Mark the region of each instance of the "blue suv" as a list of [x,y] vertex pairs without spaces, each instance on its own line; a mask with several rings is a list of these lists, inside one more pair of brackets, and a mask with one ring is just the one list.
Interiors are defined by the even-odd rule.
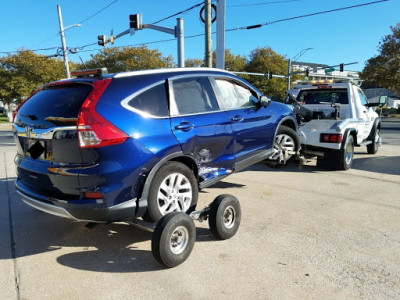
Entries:
[[216,69],[198,68],[180,68],[107,74],[106,70],[90,70],[75,72],[78,77],[45,84],[20,106],[16,113],[13,128],[17,149],[15,160],[17,171],[16,189],[26,203],[40,210],[56,215],[82,221],[106,222],[130,220],[139,217],[155,222],[168,213],[175,211],[189,212],[194,210],[197,203],[199,189],[207,187],[229,175],[253,164],[271,157],[278,146],[276,142],[283,139],[293,144],[293,149],[298,149],[298,139],[296,135],[296,119],[290,108],[283,104],[271,101],[248,83],[232,73]]

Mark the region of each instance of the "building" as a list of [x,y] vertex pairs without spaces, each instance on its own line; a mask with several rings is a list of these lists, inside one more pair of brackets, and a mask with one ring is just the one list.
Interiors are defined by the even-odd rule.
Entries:
[[400,108],[400,98],[395,95],[388,90],[389,89],[381,88],[371,88],[367,89],[364,89],[365,94],[367,97],[369,102],[373,103],[378,102],[379,102],[379,97],[382,96],[387,96],[387,108]]
[[291,67],[292,72],[304,71],[309,70],[308,80],[312,80],[335,79],[341,79],[354,81],[353,82],[358,85],[361,85],[362,81],[359,77],[359,72],[355,71],[351,71],[345,70],[347,71],[339,72],[341,71],[324,64],[320,64],[304,62],[292,62]]

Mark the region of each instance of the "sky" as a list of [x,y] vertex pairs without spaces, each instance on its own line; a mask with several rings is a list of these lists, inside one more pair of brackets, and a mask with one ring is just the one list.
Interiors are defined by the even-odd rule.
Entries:
[[[378,54],[378,46],[384,36],[391,33],[390,27],[400,23],[400,0],[392,0],[364,6],[280,22],[274,22],[284,19],[373,2],[377,0],[337,0],[333,1],[315,0],[226,0],[226,30],[261,24],[270,24],[251,30],[234,30],[226,32],[225,47],[236,55],[243,55],[249,58],[251,51],[259,47],[270,47],[279,54],[290,59],[298,57],[298,61],[331,65],[358,62],[357,64],[346,66],[344,70],[361,71],[368,59]],[[199,0],[152,1],[138,0],[16,0],[12,1],[0,0],[0,56],[9,55],[22,48],[36,50],[36,54],[55,55],[61,46],[60,32],[57,5],[61,7],[64,28],[76,24],[82,24],[78,27],[71,27],[65,31],[66,47],[79,49],[76,54],[68,53],[69,61],[77,62],[88,60],[102,47],[97,45],[97,35],[110,35],[112,29],[115,35],[129,29],[129,14],[141,13],[144,24],[150,24],[203,2]],[[176,25],[178,16],[184,19],[185,51],[185,58],[204,58],[205,47],[204,36],[189,38],[188,37],[204,33],[204,25],[199,16],[201,5],[187,12],[158,23],[156,25],[172,28]],[[172,35],[144,28],[133,35],[126,35],[115,40],[114,46],[139,46],[144,44],[150,49],[157,49],[165,56],[171,55],[177,60],[177,43],[174,39]],[[216,35],[213,35],[213,50],[216,45]],[[216,21],[212,29],[216,32]],[[308,48],[313,48],[307,51],[301,51]],[[47,50],[37,50],[51,48]]]

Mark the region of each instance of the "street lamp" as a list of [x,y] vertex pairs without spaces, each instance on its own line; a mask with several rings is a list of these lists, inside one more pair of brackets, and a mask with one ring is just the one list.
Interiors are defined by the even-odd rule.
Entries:
[[298,53],[291,59],[288,60],[288,68],[287,85],[287,90],[291,89],[290,88],[290,81],[291,71],[292,61],[295,61],[305,54],[308,50],[310,50],[315,49],[310,47],[311,48],[307,48],[303,49]]
[[60,27],[60,31],[62,46],[64,59],[64,63],[66,71],[66,74],[67,78],[70,78],[70,74],[68,62],[67,50],[66,45],[64,31],[67,29],[74,27],[79,27],[82,25],[80,24],[76,24],[70,25],[64,28],[63,25],[61,11],[60,5],[57,5],[58,14]]

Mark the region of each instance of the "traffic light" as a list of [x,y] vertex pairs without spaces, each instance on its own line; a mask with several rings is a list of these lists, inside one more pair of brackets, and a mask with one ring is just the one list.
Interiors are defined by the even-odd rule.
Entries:
[[340,66],[340,72],[343,72],[344,70],[344,64],[342,63],[338,66]]
[[273,77],[273,75],[271,71],[269,71],[268,74],[268,79],[272,79]]
[[306,77],[310,76],[309,75],[309,69],[307,68],[305,72]]
[[130,28],[133,29],[137,30],[140,29],[141,26],[140,21],[140,14],[136,14],[132,15],[129,15],[130,24]]
[[98,35],[98,45],[103,46],[107,45],[106,44],[106,36],[104,35]]

